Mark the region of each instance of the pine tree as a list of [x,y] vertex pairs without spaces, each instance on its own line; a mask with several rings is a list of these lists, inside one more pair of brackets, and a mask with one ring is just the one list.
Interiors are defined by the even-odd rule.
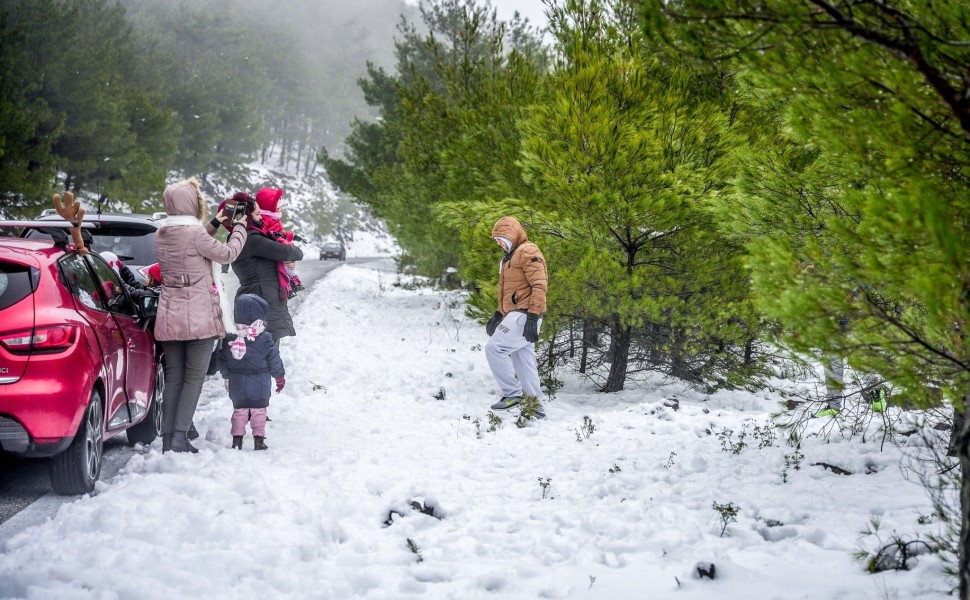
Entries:
[[[827,190],[810,168],[777,174],[765,187],[790,186],[789,201],[801,193],[796,186],[807,179],[816,198],[831,198],[839,208],[816,216],[825,244],[808,236],[801,247],[791,238],[761,242],[751,266],[762,307],[794,334],[786,338],[794,348],[841,352],[850,347],[849,363],[860,370],[877,373],[897,386],[901,397],[919,407],[935,406],[945,397],[961,415],[970,399],[970,345],[966,326],[970,312],[970,142],[970,45],[970,6],[960,2],[839,2],[767,0],[756,3],[718,1],[641,2],[646,29],[705,61],[729,61],[782,111],[785,133],[802,156],[776,157],[766,163],[780,166],[812,161],[833,175]],[[965,421],[953,439],[963,472],[961,549],[959,566],[961,599],[970,597],[970,428]],[[818,269],[806,270],[805,256],[821,258]],[[851,327],[840,333],[837,319],[848,316]]]
[[553,305],[565,317],[598,324],[609,331],[610,346],[604,359],[610,365],[602,389],[609,392],[623,389],[635,353],[636,369],[664,366],[666,371],[693,382],[726,383],[731,366],[716,375],[718,359],[731,348],[742,349],[756,336],[757,322],[748,300],[740,249],[720,236],[706,207],[729,178],[733,164],[730,153],[739,140],[732,123],[733,95],[697,71],[650,55],[633,26],[627,3],[592,0],[570,0],[552,10],[552,27],[560,59],[551,81],[552,100],[534,107],[523,124],[523,165],[526,180],[534,186],[536,196],[520,201],[539,213],[531,222],[541,231],[550,262]]
[[406,253],[406,259],[425,275],[438,276],[448,267],[460,265],[464,236],[462,223],[479,222],[469,207],[482,200],[507,195],[509,190],[522,185],[515,161],[518,150],[517,117],[539,89],[537,76],[543,60],[535,32],[516,19],[507,24],[499,20],[494,8],[468,0],[442,0],[421,5],[422,29],[409,22],[402,23],[397,48],[396,72],[389,73],[372,65],[362,86],[369,103],[381,110],[379,123],[356,122],[342,157],[324,152],[322,158],[336,184],[370,206],[376,215],[384,219]]

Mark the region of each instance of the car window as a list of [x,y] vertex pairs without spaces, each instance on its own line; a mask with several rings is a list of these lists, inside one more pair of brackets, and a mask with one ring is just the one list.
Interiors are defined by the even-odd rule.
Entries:
[[108,264],[99,256],[89,254],[87,258],[99,281],[99,287],[110,311],[114,313],[135,317],[136,315],[134,307],[124,289],[120,278]]
[[[113,252],[125,263],[136,266],[150,265],[156,262],[155,251],[155,234],[158,228],[146,225],[142,226],[117,223],[106,224],[102,221],[97,228],[87,230],[92,236],[91,248],[100,253],[107,251]],[[51,239],[50,235],[34,229],[29,229],[24,236],[29,239]]]
[[59,263],[64,281],[74,296],[84,305],[90,308],[100,310],[106,310],[102,298],[101,293],[84,261],[79,255],[71,253],[64,257]]
[[5,309],[19,302],[31,294],[36,287],[36,279],[39,273],[33,273],[34,269],[27,266],[0,261],[0,310]]
[[150,265],[156,262],[155,251],[155,229],[138,228],[113,225],[109,227],[100,227],[92,231],[92,246],[98,252],[110,251],[116,254],[122,262],[139,266]]

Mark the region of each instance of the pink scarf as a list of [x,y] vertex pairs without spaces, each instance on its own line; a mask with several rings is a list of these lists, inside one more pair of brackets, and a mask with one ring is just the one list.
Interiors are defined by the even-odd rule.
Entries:
[[247,347],[246,341],[253,341],[266,329],[263,320],[259,319],[248,325],[236,323],[237,337],[230,344],[230,350],[232,355],[235,359],[240,360],[245,356]]

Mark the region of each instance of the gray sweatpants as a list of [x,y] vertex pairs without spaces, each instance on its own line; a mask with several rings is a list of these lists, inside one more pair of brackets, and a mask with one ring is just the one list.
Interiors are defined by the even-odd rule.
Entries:
[[841,358],[834,356],[823,356],[823,370],[825,379],[826,395],[826,401],[829,408],[841,409],[843,399],[844,381],[844,362]]
[[162,342],[164,354],[165,387],[163,397],[163,420],[162,433],[169,433],[176,431],[187,432],[190,428],[213,351],[215,337],[201,340]]
[[[509,312],[485,346],[485,353],[493,375],[500,388],[503,397],[512,397],[526,394],[542,400],[541,390],[537,367],[534,344],[527,342],[523,336],[523,329],[528,316],[521,312]],[[539,328],[543,320],[539,318]]]

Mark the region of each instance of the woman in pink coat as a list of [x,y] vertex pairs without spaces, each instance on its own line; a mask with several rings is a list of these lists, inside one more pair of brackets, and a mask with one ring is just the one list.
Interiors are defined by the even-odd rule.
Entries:
[[230,211],[221,212],[207,224],[202,225],[207,213],[207,204],[194,177],[168,186],[164,192],[164,207],[169,216],[157,233],[156,253],[162,276],[161,291],[155,327],[155,337],[161,344],[164,352],[165,386],[163,397],[163,451],[198,452],[187,440],[186,434],[190,427],[216,340],[225,336],[227,322],[231,326],[231,302],[226,298],[214,265],[230,263],[236,259],[247,238],[245,219],[235,224],[225,245],[213,237]]

